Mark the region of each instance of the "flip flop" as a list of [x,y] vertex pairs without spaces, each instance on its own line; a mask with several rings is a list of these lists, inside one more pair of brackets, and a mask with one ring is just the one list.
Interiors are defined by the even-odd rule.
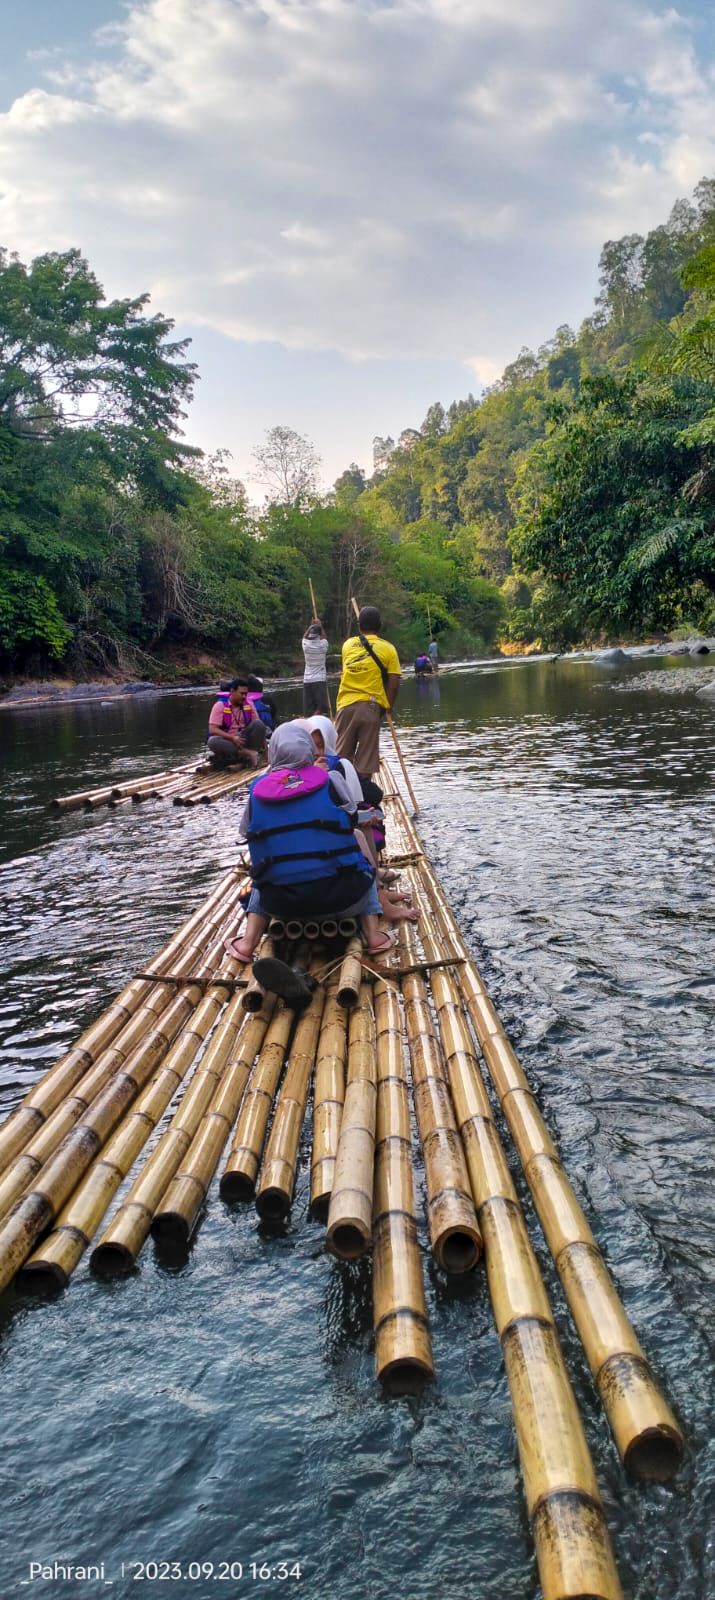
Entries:
[[317,985],[315,980],[299,968],[293,968],[279,958],[267,956],[254,961],[253,975],[263,988],[278,995],[291,1009],[300,1010],[307,1006]]
[[243,944],[244,940],[235,938],[224,942],[224,948],[227,953],[235,959],[245,964],[253,960],[253,950],[247,955],[239,951],[237,947]]
[[386,953],[394,948],[396,943],[396,935],[385,931],[381,936],[380,944],[367,946],[367,954],[371,956]]

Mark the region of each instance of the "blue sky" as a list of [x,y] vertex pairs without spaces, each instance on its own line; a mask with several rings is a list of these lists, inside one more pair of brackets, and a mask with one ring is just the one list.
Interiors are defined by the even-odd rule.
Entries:
[[523,344],[537,346],[562,322],[577,324],[591,308],[602,241],[655,225],[704,174],[715,175],[715,47],[710,6],[659,7],[633,0],[145,0],[123,5],[113,0],[0,0],[4,52],[0,68],[0,241],[23,257],[79,243],[111,295],[151,291],[153,306],[175,317],[180,333],[189,333],[202,377],[186,428],[192,442],[233,451],[235,473],[251,482],[251,450],[275,422],[311,435],[323,459],[326,484],[353,458],[369,469],[372,437],[419,425],[431,400],[450,401],[494,379]]

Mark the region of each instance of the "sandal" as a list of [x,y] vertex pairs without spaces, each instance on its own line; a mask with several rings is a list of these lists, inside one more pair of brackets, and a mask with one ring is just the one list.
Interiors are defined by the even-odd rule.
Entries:
[[245,940],[238,938],[234,938],[224,942],[224,949],[228,955],[244,964],[252,962],[255,951],[255,946],[246,954],[245,945]]
[[367,952],[370,956],[386,953],[394,948],[396,943],[396,935],[387,931],[380,935],[380,939],[377,944],[367,945]]
[[253,974],[258,983],[266,990],[279,996],[291,1010],[302,1010],[307,1006],[317,985],[315,979],[300,968],[293,968],[285,962],[275,957],[261,957],[254,962]]

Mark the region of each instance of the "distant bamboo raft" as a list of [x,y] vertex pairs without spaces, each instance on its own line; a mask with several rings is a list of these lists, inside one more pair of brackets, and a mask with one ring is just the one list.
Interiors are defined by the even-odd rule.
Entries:
[[[675,1418],[658,1389],[531,1090],[388,772],[385,779],[390,857],[421,912],[420,924],[402,927],[398,947],[379,962],[367,958],[352,922],[336,948],[334,928],[273,921],[262,950],[308,965],[318,984],[306,1009],[297,1015],[264,991],[223,946],[240,924],[247,881],[238,867],[224,876],[203,904],[28,1094],[0,1130],[0,1290],[14,1280],[36,1291],[65,1288],[86,1252],[93,1273],[108,1276],[134,1271],[150,1235],[159,1250],[188,1248],[217,1189],[225,1203],[253,1201],[264,1223],[325,1225],[327,1247],[340,1263],[372,1258],[376,1372],[388,1389],[410,1390],[435,1374],[422,1263],[430,1246],[436,1269],[451,1273],[472,1271],[482,1252],[510,1393],[544,1600],[619,1600],[621,1593],[595,1476],[546,1291],[499,1134],[482,1062],[520,1159],[622,1460],[639,1477],[666,1480],[676,1469],[684,1444]],[[310,1196],[300,1182],[304,1163],[310,1166]],[[424,1216],[414,1197],[425,1190]]]
[[194,760],[181,766],[155,774],[54,798],[51,802],[52,809],[61,813],[84,809],[90,811],[106,807],[116,809],[130,803],[139,804],[151,799],[158,800],[171,799],[176,806],[192,807],[201,804],[207,805],[249,782],[255,775],[255,769],[241,766],[219,769],[208,763],[198,763]]

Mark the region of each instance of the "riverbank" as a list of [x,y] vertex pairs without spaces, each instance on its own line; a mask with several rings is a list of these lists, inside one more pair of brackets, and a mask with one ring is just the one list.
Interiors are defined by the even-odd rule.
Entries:
[[[55,704],[113,701],[120,698],[196,689],[210,693],[231,669],[214,661],[203,660],[190,673],[170,679],[150,680],[97,679],[84,682],[70,679],[30,680],[0,684],[0,709]],[[715,639],[693,636],[685,640],[673,640],[620,647],[577,649],[565,653],[499,652],[492,656],[442,663],[441,671],[544,661],[598,661],[615,666],[633,659],[679,655],[715,656]],[[266,675],[271,684],[300,682],[299,675]],[[411,673],[411,663],[402,663],[405,675]],[[337,664],[334,670],[329,676],[337,676]]]

